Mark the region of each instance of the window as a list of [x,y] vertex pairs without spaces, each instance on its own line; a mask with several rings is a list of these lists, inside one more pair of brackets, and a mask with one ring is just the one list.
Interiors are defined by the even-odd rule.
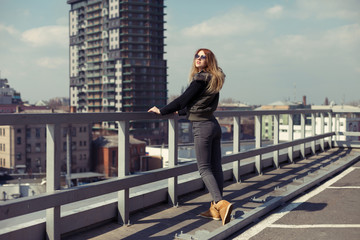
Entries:
[[26,138],[30,138],[31,136],[31,130],[32,129],[28,128],[26,130]]
[[41,144],[40,143],[36,143],[35,150],[36,152],[40,152],[41,150]]
[[113,150],[112,153],[112,166],[116,166],[116,163],[117,155],[115,150]]
[[72,150],[76,150],[76,142],[72,142],[71,146],[72,144],[71,148]]
[[30,169],[31,167],[31,158],[27,158],[26,161],[26,165],[27,169]]
[[17,153],[16,156],[16,160],[21,160],[22,158],[22,157],[21,153]]
[[67,128],[66,127],[62,129],[63,135],[63,137],[66,137],[67,133]]
[[71,130],[71,134],[74,138],[76,135],[76,129],[74,126]]
[[31,144],[26,144],[26,152],[29,153],[31,152]]
[[21,137],[17,137],[17,141],[16,139],[17,145],[19,145],[21,144]]
[[41,130],[41,128],[36,128],[35,131],[36,131],[35,136],[36,134],[36,138],[40,138]]

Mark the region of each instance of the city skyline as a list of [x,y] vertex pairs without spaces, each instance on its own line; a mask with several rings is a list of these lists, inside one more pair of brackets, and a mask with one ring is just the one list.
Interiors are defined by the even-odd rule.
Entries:
[[[188,71],[196,48],[205,47],[212,49],[217,56],[219,64],[227,75],[226,82],[221,94],[221,99],[230,98],[249,104],[267,104],[281,100],[301,101],[303,95],[307,95],[307,102],[311,104],[322,104],[326,98],[338,104],[360,100],[358,94],[360,87],[360,7],[359,1],[306,1],[224,1],[220,4],[216,1],[180,1],[166,0],[165,33],[165,57],[168,61],[168,96],[178,95],[183,87],[187,85]],[[68,22],[70,6],[64,1],[16,1],[2,0],[0,14],[0,64],[1,78],[7,78],[11,87],[21,93],[22,99],[33,103],[39,100],[46,100],[56,97],[69,97],[69,26]]]

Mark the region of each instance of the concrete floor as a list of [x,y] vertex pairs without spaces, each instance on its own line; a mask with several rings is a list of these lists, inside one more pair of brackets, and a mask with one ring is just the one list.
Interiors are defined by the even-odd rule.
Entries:
[[[131,240],[136,239],[175,239],[175,235],[181,235],[183,239],[187,236],[195,235],[197,231],[212,231],[222,226],[221,221],[210,220],[199,217],[198,214],[208,209],[211,199],[207,191],[203,190],[179,198],[179,207],[172,207],[166,204],[158,205],[130,215],[130,225],[121,226],[114,222],[108,222],[62,238],[66,240],[95,239],[104,239],[108,240],[123,239]],[[259,200],[277,187],[282,187],[293,182],[294,178],[298,179],[304,176],[310,171],[314,171],[322,165],[346,155],[353,154],[359,154],[359,150],[348,151],[339,149],[332,149],[325,152],[297,161],[293,164],[282,165],[280,169],[267,169],[261,176],[253,174],[242,177],[242,183],[225,182],[224,198],[233,203],[233,218],[239,218],[246,212],[260,206],[263,202],[253,201],[254,196]],[[300,209],[280,220],[275,224],[285,224],[296,225],[317,223],[322,219],[326,219],[329,224],[336,223],[346,223],[350,212],[358,215],[353,217],[352,223],[360,224],[360,211],[356,206],[359,202],[359,189],[356,194],[348,190],[330,189],[327,194],[313,199],[308,204],[304,204]],[[260,232],[251,239],[331,239],[329,238],[316,238],[311,236],[322,237],[313,233],[316,229],[293,229],[269,227]],[[349,184],[344,182],[338,184],[353,185],[359,186],[359,176],[360,170],[356,170]],[[338,235],[338,229],[329,229],[327,234],[334,237]],[[359,227],[345,239],[353,239],[352,234],[360,236]],[[323,215],[319,214],[325,209],[330,211]],[[343,207],[340,203],[346,200],[347,205]],[[236,239],[242,235],[235,235],[231,237]],[[350,208],[345,212],[346,206]],[[245,230],[238,233],[243,233]]]

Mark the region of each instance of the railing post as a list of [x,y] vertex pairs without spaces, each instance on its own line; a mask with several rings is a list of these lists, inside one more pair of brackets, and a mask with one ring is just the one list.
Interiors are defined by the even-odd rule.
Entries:
[[[57,124],[47,124],[46,129],[47,133],[46,134],[46,190],[48,193],[60,189],[60,174],[61,160],[60,156],[61,150],[61,141],[60,126]],[[61,233],[60,228],[60,212],[61,206],[57,206],[46,210],[46,229],[47,239],[54,240],[60,240]]]
[[[234,125],[233,132],[233,154],[238,153],[242,150],[240,150],[240,145],[241,127],[241,118],[238,116],[234,116],[233,119],[233,127]],[[240,160],[238,160],[233,162],[233,175],[236,182],[241,182],[240,171]]]
[[[175,167],[178,163],[178,124],[177,117],[173,118],[175,119],[168,119],[168,138],[169,150],[168,154],[169,164],[169,168]],[[179,177],[175,176],[173,177],[168,179],[168,188],[169,204],[176,206],[178,203],[177,193],[178,183],[178,178]]]
[[[261,148],[262,144],[262,115],[255,115],[255,147],[257,148]],[[262,155],[260,154],[255,157],[255,167],[258,174],[261,175],[262,173],[262,165],[261,161],[262,159]]]
[[[305,126],[306,128],[305,121],[305,114],[303,113],[299,114],[301,115],[301,138],[304,139],[305,137],[305,129],[306,131]],[[301,156],[304,160],[306,158],[305,149],[305,143],[301,144],[300,147]]]
[[[130,173],[130,155],[129,150],[130,152],[129,135],[129,121],[125,120],[125,121],[117,121],[118,127],[118,178],[123,178]],[[125,224],[129,222],[129,189],[125,189],[118,192],[118,223]]]
[[72,133],[71,135],[72,127],[70,123],[67,128],[64,129],[67,129],[66,136],[66,144],[67,148],[66,157],[66,165],[67,169],[66,178],[66,182],[69,189],[71,186],[71,171],[72,147]]
[[335,117],[335,131],[336,135],[335,136],[335,140],[338,141],[340,139],[338,133],[340,130],[339,118],[339,114],[336,114]]
[[[293,141],[293,114],[289,114],[288,117],[289,122],[288,127],[289,125],[288,132],[288,139],[290,142]],[[293,146],[292,146],[288,148],[288,154],[289,162],[292,163],[293,163]]]
[[[324,134],[324,125],[325,127],[324,120],[324,113],[320,113],[321,119],[320,128],[320,132],[321,130],[320,134]],[[324,138],[322,138],[320,139],[320,143],[321,151],[323,152],[325,151],[324,142]]]
[[[279,144],[279,115],[277,114],[275,115],[274,116],[274,122],[273,120],[274,128],[273,145],[275,145]],[[280,167],[279,162],[279,150],[275,150],[273,154],[273,163],[275,168],[279,168]]]
[[[328,131],[329,133],[332,132],[332,114],[330,111],[328,114],[329,121],[328,125],[329,131]],[[329,148],[332,148],[332,137],[331,135],[328,139],[328,142]]]
[[[311,120],[312,132],[312,136],[315,136],[316,134],[316,120],[315,113],[311,113]],[[312,154],[315,155],[316,153],[316,141],[314,140],[315,141],[311,141],[311,146]]]

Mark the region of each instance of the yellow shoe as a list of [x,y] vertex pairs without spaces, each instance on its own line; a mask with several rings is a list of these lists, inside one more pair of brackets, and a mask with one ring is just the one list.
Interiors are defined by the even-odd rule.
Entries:
[[210,206],[209,210],[206,211],[199,214],[202,217],[211,219],[216,220],[221,220],[220,214],[219,213],[215,208],[213,202],[211,202],[211,206]]
[[224,225],[231,221],[231,215],[232,209],[233,207],[231,203],[225,200],[222,200],[218,202],[214,207],[219,213],[222,220],[222,224]]

